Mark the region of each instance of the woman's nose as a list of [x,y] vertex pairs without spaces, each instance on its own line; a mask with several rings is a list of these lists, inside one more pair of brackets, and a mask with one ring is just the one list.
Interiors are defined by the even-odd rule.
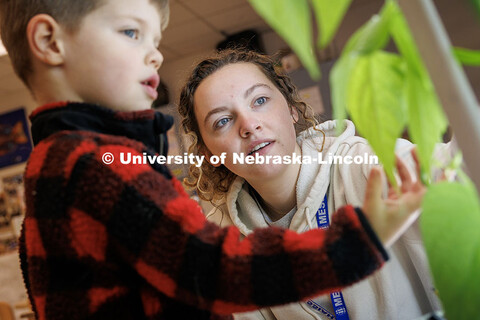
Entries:
[[261,121],[254,115],[245,115],[241,117],[240,122],[240,137],[245,138],[249,137],[249,136],[262,128],[261,123]]

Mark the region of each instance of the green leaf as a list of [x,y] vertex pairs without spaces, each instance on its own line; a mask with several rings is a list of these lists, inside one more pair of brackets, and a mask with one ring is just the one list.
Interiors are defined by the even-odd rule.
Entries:
[[319,37],[317,41],[319,47],[324,48],[331,41],[337,30],[339,25],[343,18],[352,0],[337,0],[333,1],[329,0],[312,0],[314,10],[319,28]]
[[429,75],[424,65],[408,26],[402,13],[395,3],[391,1],[391,18],[389,26],[390,31],[399,51],[405,59],[407,63],[406,86],[406,99],[408,107],[408,128],[411,139],[416,144],[423,174],[421,179],[425,182],[429,181],[431,162],[431,158],[436,143],[442,140],[441,138],[447,127],[447,121],[438,99]]
[[[347,98],[348,85],[351,73],[356,64],[358,56],[357,54],[347,54],[339,59],[331,70],[329,79],[331,90],[331,99],[333,108],[333,119],[340,120],[346,119]],[[344,129],[344,121],[337,121],[336,132],[338,136]]]
[[459,63],[469,66],[480,66],[480,51],[466,49],[464,48],[455,47],[454,49],[453,47],[453,53]]
[[421,79],[417,72],[412,72],[412,68],[408,68],[406,79],[407,81],[406,92],[408,111],[408,122],[409,134],[413,143],[417,144],[417,151],[421,165],[423,174],[422,179],[425,182],[429,181],[429,177],[431,170],[432,155],[436,144],[441,141],[442,136],[446,129],[447,125],[447,121],[440,105],[433,87],[429,79]]
[[388,25],[391,18],[391,14],[393,13],[391,4],[387,2],[382,9],[380,15],[374,15],[370,20],[354,33],[345,46],[341,55],[346,55],[350,53],[367,54],[385,47],[389,39],[389,30]]
[[477,14],[477,16],[480,16],[480,0],[469,0],[470,2],[473,6]]
[[296,53],[303,64],[307,69],[314,80],[320,78],[320,70],[317,62],[312,43],[312,27],[311,15],[308,0],[248,0],[255,10],[290,46]]
[[428,74],[424,66],[420,55],[407,23],[401,11],[395,2],[391,1],[390,3],[391,11],[391,18],[389,22],[389,27],[390,33],[400,53],[406,60],[412,71],[417,72],[423,77],[428,77]]
[[444,182],[437,185],[431,185],[425,196],[422,207],[423,207],[420,223],[423,238],[435,283],[437,289],[445,310],[447,319],[479,319],[480,277],[480,203],[475,190],[472,184],[449,183]]
[[[347,43],[340,58],[334,66],[330,74],[329,82],[330,81],[332,101],[334,119],[341,120],[346,119],[346,107],[347,105],[346,98],[348,94],[348,84],[352,71],[356,64],[358,56],[369,54],[383,48],[386,44],[389,38],[388,29],[388,23],[392,10],[388,3],[383,8],[381,14],[373,16],[370,20],[354,33]],[[343,121],[338,121],[336,129],[338,135],[343,129]]]
[[393,175],[395,158],[394,151],[396,140],[400,136],[406,124],[404,94],[404,62],[398,55],[378,51],[367,55],[358,57],[349,80],[348,89],[347,108],[361,135],[367,139],[384,166],[385,171],[392,184],[396,185]]

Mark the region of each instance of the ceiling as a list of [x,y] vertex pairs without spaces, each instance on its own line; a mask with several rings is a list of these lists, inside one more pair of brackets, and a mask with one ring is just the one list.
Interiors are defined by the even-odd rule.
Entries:
[[218,43],[225,39],[229,35],[236,33],[243,30],[252,28],[261,33],[270,29],[251,7],[247,0],[170,0],[170,8],[171,12],[169,24],[163,35],[161,50],[164,55],[166,61],[180,58],[204,51],[214,49]]

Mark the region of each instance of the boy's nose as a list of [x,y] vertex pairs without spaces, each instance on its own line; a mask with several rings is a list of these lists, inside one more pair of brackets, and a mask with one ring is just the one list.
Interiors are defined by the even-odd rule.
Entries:
[[149,65],[152,64],[155,68],[157,70],[159,69],[163,62],[164,58],[161,52],[156,48],[154,48],[147,56],[146,60],[147,59],[146,63]]

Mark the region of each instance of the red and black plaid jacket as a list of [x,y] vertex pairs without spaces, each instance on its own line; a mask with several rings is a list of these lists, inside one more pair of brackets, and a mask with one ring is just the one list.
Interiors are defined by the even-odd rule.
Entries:
[[[347,286],[367,276],[383,264],[387,256],[362,214],[347,206],[336,213],[328,230],[314,230],[301,234],[277,228],[260,229],[241,241],[236,227],[220,228],[206,221],[198,204],[190,198],[164,165],[122,164],[118,160],[122,152],[134,155],[154,155],[152,148],[159,146],[158,136],[169,127],[168,120],[152,110],[133,113],[121,113],[86,104],[57,104],[39,108],[32,115],[32,132],[36,145],[28,162],[25,175],[27,210],[21,239],[20,256],[28,293],[38,319],[230,319],[229,314],[308,298]],[[109,166],[101,158],[108,151],[116,160]]]

